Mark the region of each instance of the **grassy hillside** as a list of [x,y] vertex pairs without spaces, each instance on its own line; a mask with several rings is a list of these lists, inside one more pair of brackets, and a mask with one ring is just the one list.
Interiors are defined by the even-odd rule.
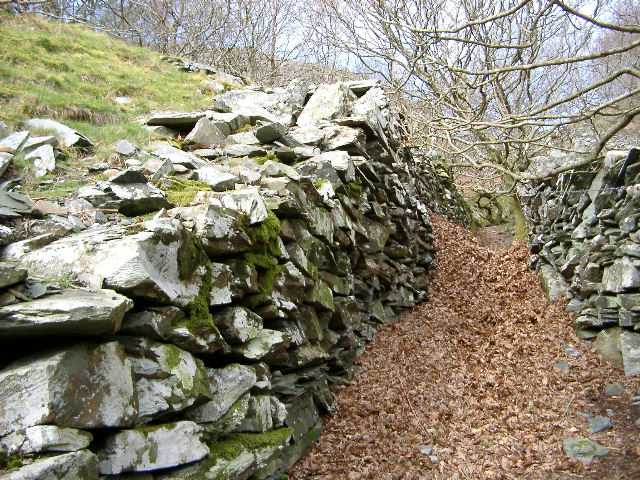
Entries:
[[[121,138],[144,143],[148,134],[136,119],[155,109],[187,110],[205,107],[211,103],[211,96],[200,92],[203,76],[178,71],[175,67],[163,61],[161,55],[146,49],[134,47],[101,33],[94,32],[84,27],[50,22],[31,16],[11,17],[4,15],[0,17],[0,119],[13,127],[27,117],[41,117],[54,118],[79,130],[97,143],[97,154],[104,153],[113,142]],[[129,97],[132,101],[125,105],[116,104],[115,97]]]

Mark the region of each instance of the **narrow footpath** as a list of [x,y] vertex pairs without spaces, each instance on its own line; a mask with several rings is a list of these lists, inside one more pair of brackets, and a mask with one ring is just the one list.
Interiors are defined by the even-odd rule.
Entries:
[[[629,407],[640,381],[625,379],[623,373],[601,362],[588,343],[578,339],[571,329],[569,317],[561,304],[548,304],[540,287],[535,273],[528,270],[526,245],[516,244],[508,249],[480,247],[472,233],[437,217],[434,222],[438,251],[438,268],[432,283],[429,302],[414,309],[394,325],[382,327],[359,361],[360,368],[351,384],[337,391],[337,413],[327,419],[325,431],[308,456],[293,468],[292,479],[377,479],[640,479],[640,429],[633,424]],[[585,436],[609,448],[608,455],[586,466],[565,456],[562,447],[564,437]],[[596,434],[589,432],[588,415],[609,416],[614,428]],[[625,388],[619,395],[607,396],[604,387],[617,382]]]

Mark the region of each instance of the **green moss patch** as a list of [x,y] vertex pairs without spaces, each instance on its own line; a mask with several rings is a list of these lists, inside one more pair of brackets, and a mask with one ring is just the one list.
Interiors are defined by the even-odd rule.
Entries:
[[214,322],[213,318],[209,309],[209,299],[212,286],[212,277],[211,268],[208,264],[205,275],[203,277],[201,286],[198,294],[190,304],[186,307],[187,317],[184,321],[186,326],[198,328],[199,327],[216,328]]
[[209,445],[211,458],[221,458],[227,460],[231,460],[235,458],[245,450],[251,451],[255,451],[267,448],[272,448],[286,445],[291,437],[293,431],[289,428],[282,428],[262,433],[239,433],[231,434],[222,441]]
[[271,161],[278,162],[278,159],[275,153],[271,152],[267,152],[266,154],[262,156],[254,157],[253,160],[260,165],[262,165],[268,161]]
[[194,180],[189,180],[171,176],[165,178],[169,181],[169,186],[165,189],[166,196],[169,202],[175,205],[182,206],[189,205],[194,199],[197,193],[203,191],[211,191],[211,187],[207,183]]

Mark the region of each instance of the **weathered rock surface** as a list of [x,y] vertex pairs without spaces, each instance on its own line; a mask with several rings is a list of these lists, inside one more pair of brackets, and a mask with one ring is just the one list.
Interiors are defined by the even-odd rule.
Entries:
[[197,403],[208,400],[212,394],[204,365],[201,361],[188,352],[170,344],[164,344],[137,337],[126,337],[121,340],[134,371],[139,415],[139,419],[146,421],[166,414],[180,411]]
[[88,447],[93,438],[92,433],[71,428],[63,428],[52,425],[40,425],[27,428],[27,429],[15,432],[0,439],[0,450],[9,455],[17,454],[30,454],[44,452],[64,452],[81,450]]
[[0,373],[0,435],[5,435],[12,432],[36,425],[51,424],[62,427],[89,428],[119,427],[132,424],[137,416],[131,365],[119,344],[112,342],[97,345],[87,344],[78,344],[66,349],[59,349],[26,357],[8,365]]
[[7,474],[0,476],[1,480],[64,480],[68,479],[87,480],[98,480],[98,465],[97,458],[93,453],[88,450],[79,451],[42,459],[13,471]]
[[70,147],[74,146],[81,147],[89,147],[94,144],[85,136],[73,129],[59,122],[48,119],[31,119],[23,122],[23,127],[30,131],[35,131],[39,134],[46,133],[55,136],[58,142],[61,147]]
[[200,460],[208,455],[209,449],[200,440],[200,428],[195,422],[184,421],[173,423],[122,431],[107,438],[105,446],[99,453],[99,470],[101,474],[112,475],[124,472],[140,472],[156,470],[178,466]]
[[94,336],[109,335],[117,332],[120,328],[124,314],[134,305],[130,299],[111,290],[100,290],[66,289],[59,293],[27,302],[23,302],[0,308],[0,338],[13,338],[25,336]]
[[27,270],[23,268],[19,268],[16,264],[8,262],[0,262],[0,288],[4,288],[15,284],[21,282],[26,279],[27,275]]
[[220,369],[210,369],[206,372],[210,382],[212,394],[211,400],[199,406],[193,407],[186,412],[186,417],[200,423],[210,423],[219,420],[231,407],[241,397],[255,385],[256,381],[256,374],[252,368],[239,364],[232,364]]
[[608,449],[594,441],[583,437],[568,437],[563,440],[563,449],[566,455],[571,458],[579,461],[585,464],[589,464],[596,458],[608,455]]
[[77,234],[63,238],[22,257],[21,262],[32,275],[39,275],[48,278],[58,278],[69,275],[83,285],[93,288],[110,288],[122,294],[164,304],[188,305],[199,293],[206,270],[206,258],[195,244],[191,235],[179,222],[165,219],[146,222],[142,225],[143,231],[130,235],[125,226],[97,225]]

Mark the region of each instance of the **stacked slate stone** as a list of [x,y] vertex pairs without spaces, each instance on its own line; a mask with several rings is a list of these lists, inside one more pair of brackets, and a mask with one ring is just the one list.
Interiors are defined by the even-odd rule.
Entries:
[[[108,478],[129,472],[146,472],[145,479],[221,479],[276,478],[303,454],[322,429],[321,414],[333,411],[331,386],[348,380],[356,358],[379,325],[394,321],[401,311],[425,299],[435,252],[427,208],[448,212],[429,191],[439,179],[417,177],[409,152],[399,149],[399,128],[382,89],[372,81],[322,85],[309,94],[299,86],[271,91],[244,89],[219,95],[212,111],[156,114],[148,122],[150,127],[174,138],[145,152],[123,141],[116,146],[127,168],[98,183],[81,188],[74,202],[81,204],[86,222],[35,243],[24,240],[4,247],[0,272],[0,338],[4,365],[0,373],[0,446],[6,472],[1,479]],[[455,192],[441,188],[453,212],[460,210]]]
[[591,168],[566,173],[539,183],[526,186],[520,193],[525,213],[533,227],[530,246],[532,263],[541,273],[543,284],[551,298],[565,297],[569,299],[568,309],[575,314],[574,323],[579,335],[585,338],[596,338],[596,347],[607,358],[624,368],[627,375],[640,375],[640,332],[640,297],[640,161],[637,148],[626,151],[609,151],[603,164],[593,164]]

